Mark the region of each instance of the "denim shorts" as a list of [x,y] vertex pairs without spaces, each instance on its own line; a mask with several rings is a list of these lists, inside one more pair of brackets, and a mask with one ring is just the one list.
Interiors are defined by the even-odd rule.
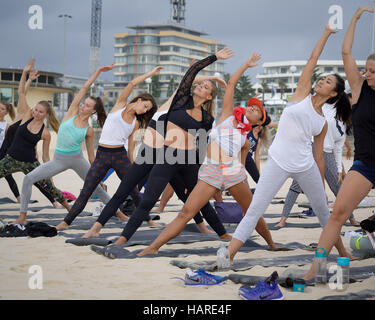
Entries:
[[365,165],[362,161],[358,160],[355,160],[352,166],[349,171],[352,170],[359,172],[361,174],[373,184],[373,188],[375,185],[375,166],[371,166]]

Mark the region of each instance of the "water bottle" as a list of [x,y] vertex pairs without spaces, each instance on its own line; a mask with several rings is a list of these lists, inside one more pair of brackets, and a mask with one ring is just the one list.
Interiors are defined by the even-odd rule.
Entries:
[[344,291],[348,288],[349,284],[349,271],[350,259],[346,257],[341,257],[337,258],[337,264],[338,268],[337,273],[337,285],[336,290],[339,291]]
[[225,271],[230,269],[230,259],[229,252],[224,242],[221,242],[220,247],[217,252],[217,266],[219,271]]
[[327,259],[326,252],[324,248],[317,248],[315,252],[315,285],[325,285],[327,282]]

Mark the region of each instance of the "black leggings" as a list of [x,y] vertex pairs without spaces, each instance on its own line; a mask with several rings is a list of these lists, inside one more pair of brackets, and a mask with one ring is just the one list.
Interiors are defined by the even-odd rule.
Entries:
[[[119,178],[123,181],[123,179],[131,165],[131,163],[127,156],[126,148],[106,148],[99,146],[97,152],[96,157],[88,172],[82,189],[78,198],[64,220],[69,226],[77,216],[82,212],[90,197],[107,173],[109,169],[113,168]],[[134,187],[129,192],[130,195],[137,206],[140,202],[140,198],[139,191]],[[118,208],[113,213],[114,216]]]
[[246,158],[245,167],[247,171],[250,175],[255,183],[258,183],[259,179],[259,172],[255,162],[252,157],[252,154],[250,153],[249,152]]
[[[158,149],[154,149],[146,145],[142,145],[138,153],[137,158],[133,164],[132,164],[127,173],[123,178],[116,192],[111,199],[105,206],[97,220],[103,227],[109,219],[114,215],[114,213],[126,199],[134,187],[138,185],[141,188],[147,180],[146,191],[150,181],[148,178],[150,173],[153,168],[155,163],[159,156],[164,154],[163,148]],[[187,196],[185,193],[185,185],[180,177],[175,177],[171,180],[171,184],[180,200],[186,202]],[[203,219],[201,215],[197,213],[194,219],[197,224],[202,223]],[[141,158],[145,160],[147,154],[151,154],[153,159],[148,159],[147,163],[142,163]],[[148,221],[152,218],[148,214],[144,216],[144,221]],[[206,208],[207,211],[211,210]]]
[[[198,173],[200,165],[198,164],[171,164],[166,163],[162,164],[155,164],[150,173],[145,192],[143,196],[140,204],[133,213],[125,227],[121,235],[129,240],[142,223],[149,212],[153,207],[168,183],[169,183],[176,174],[180,174],[184,182],[184,186],[188,191],[187,196],[189,195],[195,186],[198,180]],[[205,211],[209,214],[208,215],[203,212],[204,217],[219,236],[225,235],[226,231],[215,211],[211,206],[212,210]],[[187,156],[186,154],[185,159],[192,158]]]

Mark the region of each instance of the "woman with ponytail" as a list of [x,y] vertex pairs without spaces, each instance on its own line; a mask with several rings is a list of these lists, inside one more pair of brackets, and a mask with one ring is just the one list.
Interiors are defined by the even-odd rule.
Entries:
[[[142,251],[139,255],[157,254],[160,247],[181,233],[184,228],[198,210],[204,205],[216,194],[218,190],[228,190],[240,206],[245,213],[252,200],[252,193],[247,183],[247,177],[244,164],[247,154],[250,148],[250,144],[246,137],[247,133],[251,130],[253,125],[261,125],[266,121],[267,117],[266,112],[259,100],[255,99],[253,104],[247,108],[243,108],[239,107],[233,108],[234,90],[238,81],[244,72],[249,68],[255,67],[257,62],[260,58],[260,54],[254,53],[238,70],[231,78],[228,82],[223,100],[223,104],[222,113],[216,125],[212,130],[210,134],[210,142],[208,146],[206,156],[199,170],[197,183],[191,192],[182,210],[178,215],[163,231],[154,241],[151,245]],[[271,250],[276,250],[277,248],[273,241],[264,219],[262,217],[257,226],[257,230],[267,242]]]
[[[58,230],[68,228],[74,220],[83,210],[94,190],[106,175],[108,171],[113,168],[121,181],[126,174],[133,161],[132,155],[135,147],[135,141],[134,136],[138,129],[144,129],[157,109],[156,101],[151,94],[143,93],[135,97],[128,103],[128,99],[134,88],[148,78],[159,74],[162,67],[156,67],[152,71],[137,77],[130,82],[123,90],[107,117],[99,140],[99,144],[95,159],[92,163],[85,179],[83,187],[80,193],[72,208],[62,222],[56,227]],[[139,191],[134,187],[130,193],[136,205],[140,202],[140,198]],[[128,141],[128,148],[129,156],[124,146]],[[128,220],[127,216],[123,215],[121,219]],[[110,199],[102,202],[107,204]],[[100,114],[97,115],[99,120]]]
[[[21,194],[21,199],[20,214],[17,221],[21,223],[25,223],[28,206],[31,196],[32,190],[32,185],[36,182],[50,178],[66,170],[71,169],[75,171],[82,180],[84,180],[90,167],[90,163],[94,162],[94,130],[89,125],[89,118],[95,114],[99,125],[102,126],[106,118],[105,110],[101,99],[91,96],[86,98],[80,108],[80,104],[89,89],[101,72],[106,72],[112,70],[114,66],[110,65],[98,69],[86,82],[76,95],[73,100],[58,130],[55,154],[53,160],[47,161],[26,175],[24,179]],[[55,131],[58,127],[58,123],[52,107],[46,109],[49,115],[49,123]],[[105,203],[109,201],[110,197],[100,186],[95,191],[99,198]],[[82,141],[85,141],[89,163],[84,157],[81,148]],[[67,207],[68,212],[71,207]],[[47,107],[45,103],[42,104]]]
[[[374,14],[374,9],[367,7],[359,7],[355,13],[350,23],[343,42],[342,50],[342,54],[345,71],[352,93],[352,120],[355,150],[354,161],[353,165],[346,175],[336,199],[332,213],[320,237],[318,245],[319,248],[324,248],[328,256],[334,245],[341,240],[340,235],[341,228],[352,212],[375,185],[375,151],[374,147],[375,133],[375,54],[371,54],[367,59],[364,79],[356,64],[356,62],[352,54],[352,49],[357,21],[365,11]],[[307,280],[312,279],[315,274],[315,260],[309,271],[303,278]]]
[[[336,79],[336,86],[334,90],[337,92],[337,96],[330,99],[323,105],[322,110],[328,125],[327,129],[327,133],[324,140],[323,152],[325,165],[324,170],[324,177],[332,193],[337,197],[340,188],[343,180],[342,171],[343,166],[342,161],[342,157],[343,147],[345,143],[346,137],[351,131],[351,106],[348,95],[345,92],[345,82],[338,74],[332,74]],[[282,228],[286,226],[286,221],[299,194],[303,192],[296,180],[293,180],[286,197],[280,222],[274,227],[278,228]],[[360,226],[352,213],[348,221],[354,226]]]
[[[314,69],[326,43],[331,34],[336,32],[327,24],[323,34],[315,46],[311,55],[305,66],[301,75],[295,92],[289,103],[285,108],[281,116],[275,138],[268,152],[268,160],[261,174],[251,203],[244,217],[236,229],[228,247],[231,261],[244,243],[251,235],[255,227],[275,195],[289,177],[295,179],[299,184],[309,200],[323,228],[329,219],[329,211],[324,190],[324,168],[323,145],[324,139],[327,129],[327,124],[322,111],[322,105],[332,98],[338,96],[336,90],[337,80],[335,76],[330,75],[319,81],[314,89],[315,95],[310,94],[312,85],[311,80]],[[345,249],[341,239],[335,244],[341,256],[350,256]],[[312,151],[311,144],[312,137],[314,141],[314,147]]]
[[[49,148],[51,135],[44,123],[47,118],[53,129],[57,132],[59,127],[59,123],[56,118],[53,109],[47,101],[41,101],[37,103],[33,110],[28,105],[26,99],[26,92],[25,88],[26,74],[31,71],[35,63],[31,59],[24,69],[21,76],[18,93],[19,96],[18,111],[21,117],[20,123],[12,143],[8,149],[5,157],[0,162],[0,178],[12,173],[20,171],[24,172],[26,175],[40,165],[36,156],[36,145],[41,140],[43,141],[42,154],[43,162],[49,162]],[[45,179],[38,181],[38,185],[48,193],[68,210],[70,208],[60,190],[54,187],[50,180]],[[26,224],[25,217],[20,217],[14,222],[20,224]],[[38,77],[37,69],[32,71],[34,79]]]

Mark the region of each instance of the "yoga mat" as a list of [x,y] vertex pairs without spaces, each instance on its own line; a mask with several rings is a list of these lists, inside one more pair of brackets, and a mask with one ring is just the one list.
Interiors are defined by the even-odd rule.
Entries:
[[[0,198],[0,204],[6,204],[13,203],[17,203],[17,202],[13,200],[8,197],[2,197],[4,198]],[[29,204],[30,203],[36,203],[39,201],[35,200],[30,200]]]
[[[55,219],[59,218],[62,220],[65,218],[66,214],[64,213],[42,213],[34,214],[32,213],[27,215],[27,220],[30,221],[28,220],[32,221],[34,219]],[[0,218],[7,219],[14,219],[18,218],[18,215],[14,215],[0,214]],[[82,212],[80,215],[80,216],[85,217],[92,216],[92,213],[88,212]],[[16,210],[19,211],[19,209]]]
[[[139,257],[136,255],[144,249],[142,249],[131,251],[125,249],[126,245],[110,245],[100,250],[97,248],[91,248],[92,250],[109,258],[114,259],[128,259],[143,258],[166,257],[174,257],[172,258],[184,257],[192,255],[207,256],[216,256],[218,247],[203,247],[199,248],[177,249],[167,249],[161,248],[158,254]],[[251,252],[255,250],[267,250],[268,246],[261,246],[252,241],[253,245],[245,245],[241,247],[240,252]],[[284,246],[281,250],[286,251],[292,250],[294,249]],[[293,248],[295,249],[299,248],[301,244],[297,245],[293,244]]]
[[[286,227],[283,228],[321,228],[321,225],[318,223],[294,223],[286,222]],[[273,224],[268,223],[267,225],[270,230],[280,230],[280,228],[277,228],[275,227],[276,223],[271,223]],[[343,225],[347,226],[353,226],[348,222]],[[283,229],[282,227],[281,229]]]
[[[311,207],[309,202],[303,202],[299,204],[298,203],[298,207],[308,208],[312,208]],[[375,205],[373,204],[365,204],[361,205],[361,204],[356,207],[357,208],[371,208],[375,207]],[[329,203],[333,203],[333,201],[329,201]]]
[[375,290],[366,289],[356,293],[350,293],[346,295],[339,295],[327,296],[317,299],[320,300],[366,300],[366,299],[375,297]]
[[68,239],[64,242],[73,244],[77,246],[86,246],[91,245],[102,246],[106,246],[112,243],[112,241],[104,238],[89,238],[81,239],[83,238],[80,238],[76,239]]
[[[243,259],[239,259],[235,260],[233,265],[231,266],[231,270],[236,271],[234,272],[247,270],[253,268],[254,266],[273,267],[287,267],[290,265],[299,265],[297,266],[310,265],[313,261],[314,254],[310,254],[308,255],[301,255],[284,257],[262,258]],[[217,269],[216,265],[216,261],[191,262],[179,260],[173,260],[169,263],[180,268],[203,269],[207,271],[214,271]],[[328,262],[336,262],[338,255],[330,255],[328,258]]]
[[[240,287],[247,287],[256,285],[259,281],[263,281],[268,277],[266,276],[252,276],[237,274],[230,274],[228,277],[231,281],[237,284],[243,284],[245,285]],[[293,286],[293,279],[288,277],[279,277],[276,281],[278,284],[285,288],[292,288]],[[311,281],[306,281],[306,285],[308,286],[312,286],[315,284]]]
[[[349,270],[350,278],[350,283],[359,282],[360,282],[371,277],[375,276],[375,270],[374,266],[364,266],[360,267],[350,267],[350,272]],[[283,272],[281,276],[285,278],[289,277],[294,278],[302,278],[307,272],[307,270],[296,269],[292,268],[289,268]],[[328,279],[331,276],[328,272],[327,275]]]

